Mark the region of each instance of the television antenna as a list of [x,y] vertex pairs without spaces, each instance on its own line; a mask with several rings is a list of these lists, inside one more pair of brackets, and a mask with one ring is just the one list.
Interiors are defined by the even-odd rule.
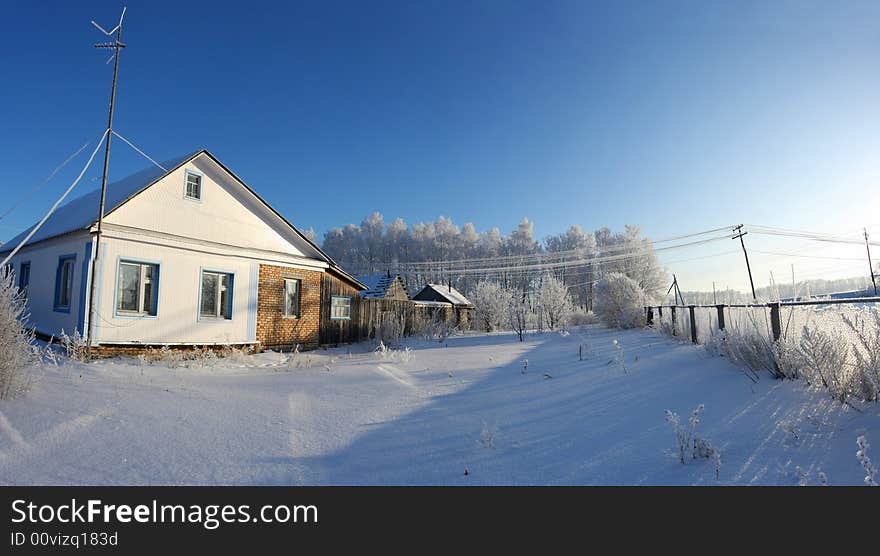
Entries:
[[113,123],[120,53],[126,45],[121,42],[123,25],[126,9],[124,6],[118,24],[109,32],[93,20],[91,22],[104,36],[111,38],[110,42],[99,43],[92,45],[98,49],[112,49],[113,52],[105,63],[114,62],[114,66],[110,99],[105,149],[99,212],[94,243],[94,255],[91,262],[88,333],[88,349],[90,353],[93,343],[95,313],[96,273],[100,252],[102,231],[105,208],[110,150],[113,133]]

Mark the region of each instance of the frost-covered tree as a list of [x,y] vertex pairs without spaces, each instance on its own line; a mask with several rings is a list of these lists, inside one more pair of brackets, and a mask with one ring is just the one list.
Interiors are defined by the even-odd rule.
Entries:
[[542,276],[536,289],[536,293],[535,298],[538,309],[546,319],[547,326],[552,330],[554,330],[565,324],[565,320],[572,311],[573,308],[568,289],[564,283],[551,274],[547,274]]
[[519,341],[523,341],[524,334],[528,326],[531,313],[531,309],[526,291],[521,292],[513,292],[509,299],[508,308],[508,316],[510,327],[518,334]]
[[645,293],[636,281],[622,273],[610,273],[599,281],[597,285],[597,296],[595,312],[605,325],[621,328],[631,328],[644,325],[644,315]]
[[484,328],[488,332],[495,331],[503,326],[508,317],[507,313],[510,302],[511,294],[495,282],[484,280],[477,283],[475,287],[469,292],[469,299],[475,306],[475,315],[480,327]]
[[27,319],[26,300],[14,283],[14,274],[0,272],[0,330],[0,399],[13,398],[25,385],[23,374],[26,367],[39,362],[39,351],[34,344],[33,331],[27,329],[24,323]]
[[583,264],[562,267],[553,271],[556,276],[568,287],[573,303],[585,308],[590,307],[595,277],[595,267],[588,259],[595,256],[597,243],[594,234],[584,231],[579,225],[573,225],[566,231],[557,235],[550,236],[544,240],[546,251],[551,254],[564,252],[571,253],[568,257],[572,260],[585,260]]

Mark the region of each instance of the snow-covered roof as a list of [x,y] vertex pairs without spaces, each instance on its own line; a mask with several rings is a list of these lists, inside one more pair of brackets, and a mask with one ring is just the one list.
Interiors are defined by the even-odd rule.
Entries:
[[[242,180],[204,148],[181,157],[174,158],[161,163],[165,170],[154,165],[131,175],[121,180],[108,184],[105,201],[105,216],[109,214],[135,196],[184,164],[200,155],[205,155],[231,176],[287,225],[307,244],[316,251],[317,257],[329,263],[331,269],[360,290],[364,286],[355,277],[345,271],[314,242],[294,226],[264,200]],[[25,245],[31,245],[37,242],[79,230],[87,230],[96,223],[101,191],[96,189],[72,200],[57,209]],[[33,225],[4,244],[0,243],[0,253],[11,250],[28,235],[34,226]]]
[[[97,222],[101,192],[100,188],[84,194],[59,207],[27,243],[27,245],[75,231],[89,228]],[[154,165],[120,180],[108,184],[105,202],[105,214],[114,210],[138,193],[168,173]],[[198,151],[187,155],[166,161],[160,164],[170,171],[177,168],[200,152]],[[4,244],[11,248],[17,245],[35,226],[31,226],[27,229]]]
[[367,298],[385,298],[388,289],[398,277],[398,274],[379,273],[363,276],[356,276],[357,280],[366,286],[366,290],[360,292],[362,297]]
[[442,284],[427,284],[426,287],[429,287],[435,291],[454,305],[473,305],[465,296],[453,287]]
[[449,307],[452,305],[450,302],[440,301],[432,301],[416,300],[411,301],[417,305],[432,307]]

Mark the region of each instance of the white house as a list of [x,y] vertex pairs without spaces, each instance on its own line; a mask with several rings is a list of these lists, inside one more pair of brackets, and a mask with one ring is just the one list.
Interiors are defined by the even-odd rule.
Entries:
[[[332,324],[334,331],[352,316],[352,300],[364,286],[337,266],[335,262],[205,149],[162,165],[168,171],[152,167],[108,186],[99,260],[95,276],[95,316],[93,345],[109,348],[154,345],[252,344],[264,348],[320,343],[322,330]],[[88,332],[90,283],[100,192],[95,190],[60,207],[11,261],[20,288],[27,293],[32,326],[43,336],[55,336],[62,330]],[[30,230],[0,246],[0,256],[11,251]]]

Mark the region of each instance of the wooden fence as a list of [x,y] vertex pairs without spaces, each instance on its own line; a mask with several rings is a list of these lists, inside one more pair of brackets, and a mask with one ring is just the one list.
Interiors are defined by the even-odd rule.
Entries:
[[328,315],[323,319],[320,336],[320,344],[327,345],[348,343],[374,339],[390,339],[419,334],[432,324],[443,323],[450,327],[458,326],[460,318],[452,304],[428,304],[418,303],[408,300],[397,300],[377,298],[364,298],[352,296],[351,320],[331,320]]
[[[785,302],[774,302],[762,304],[677,305],[657,305],[644,307],[647,326],[653,326],[656,320],[663,318],[664,309],[671,315],[672,329],[672,335],[677,336],[679,319],[688,319],[690,340],[694,343],[699,343],[700,332],[696,315],[696,310],[713,310],[717,313],[707,321],[715,323],[715,330],[725,330],[728,325],[728,317],[731,309],[758,309],[769,310],[769,330],[773,341],[778,341],[782,334],[782,320],[780,316],[781,308],[790,308],[804,306],[818,306],[852,304],[880,303],[880,297],[863,297],[865,298],[833,299]],[[713,329],[704,332],[714,332]]]

